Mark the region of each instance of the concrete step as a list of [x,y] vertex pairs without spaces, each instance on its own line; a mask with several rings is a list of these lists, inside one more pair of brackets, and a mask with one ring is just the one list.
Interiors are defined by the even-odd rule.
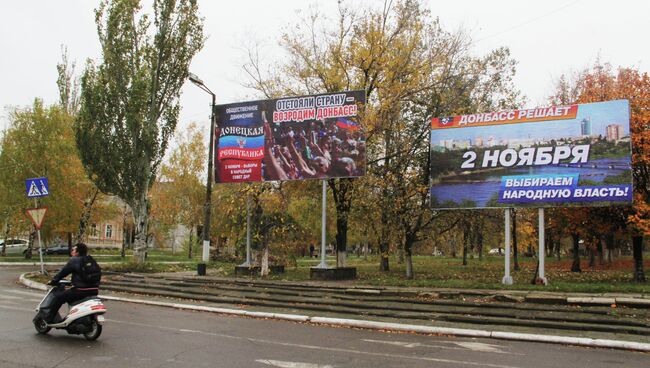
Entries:
[[650,324],[647,317],[634,319],[603,313],[606,309],[599,307],[584,308],[549,306],[544,310],[527,310],[526,305],[507,303],[500,303],[511,308],[498,305],[454,301],[454,305],[439,304],[450,300],[434,300],[414,302],[405,298],[388,298],[391,300],[378,300],[374,293],[370,295],[362,293],[354,297],[345,294],[345,290],[329,291],[290,291],[273,288],[245,287],[241,285],[237,288],[225,285],[211,287],[205,283],[183,282],[161,278],[135,277],[118,277],[113,280],[107,278],[102,287],[108,290],[208,301],[213,303],[288,308],[300,310],[323,311],[347,315],[357,315],[378,316],[403,319],[457,322],[476,324],[485,324],[550,328],[583,331],[597,331],[650,336]]

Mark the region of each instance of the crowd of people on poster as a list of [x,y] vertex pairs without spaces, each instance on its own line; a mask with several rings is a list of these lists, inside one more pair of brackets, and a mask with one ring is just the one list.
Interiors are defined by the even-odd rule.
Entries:
[[217,106],[217,140],[215,180],[222,183],[314,179],[322,179],[364,176],[366,164],[366,147],[365,136],[358,119],[359,112],[365,101],[365,91],[347,92],[256,101]]

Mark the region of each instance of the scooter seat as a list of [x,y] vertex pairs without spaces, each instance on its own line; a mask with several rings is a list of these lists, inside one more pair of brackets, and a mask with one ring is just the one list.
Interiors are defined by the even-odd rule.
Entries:
[[87,301],[95,299],[99,299],[99,297],[95,295],[96,296],[89,296],[79,300],[72,302],[71,302],[67,304],[71,307],[82,303]]

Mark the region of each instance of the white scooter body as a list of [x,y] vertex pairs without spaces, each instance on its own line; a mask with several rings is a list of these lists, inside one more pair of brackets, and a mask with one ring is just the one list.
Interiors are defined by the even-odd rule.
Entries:
[[54,328],[65,328],[78,319],[89,315],[96,314],[97,316],[97,322],[102,325],[105,320],[103,315],[106,311],[106,308],[100,299],[96,297],[96,299],[87,300],[70,308],[69,312],[65,317],[63,321],[59,323],[48,324],[49,327]]
[[[98,296],[93,296],[82,302],[74,305],[70,307],[68,313],[63,318],[63,320],[57,323],[47,323],[41,318],[35,317],[34,322],[37,332],[44,334],[48,332],[52,328],[65,329],[72,334],[83,334],[89,340],[95,340],[101,334],[102,326],[105,320],[103,314],[106,313],[106,307]],[[52,292],[57,287],[51,287],[48,291],[37,307],[35,312],[39,313],[43,304],[48,298]],[[90,331],[86,332],[83,326],[77,327],[74,322],[92,326]],[[62,286],[68,286],[72,282],[63,280],[58,283]],[[80,321],[83,317],[90,317],[85,319]]]

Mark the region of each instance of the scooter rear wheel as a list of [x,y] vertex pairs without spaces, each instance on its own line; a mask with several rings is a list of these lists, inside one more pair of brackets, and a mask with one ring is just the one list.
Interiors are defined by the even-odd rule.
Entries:
[[92,341],[97,339],[101,334],[102,330],[102,325],[97,322],[96,318],[93,317],[92,321],[91,322],[91,330],[88,332],[83,334],[86,340]]
[[36,330],[39,334],[47,334],[51,329],[44,320],[43,318],[39,317],[38,317],[33,320],[34,326]]

